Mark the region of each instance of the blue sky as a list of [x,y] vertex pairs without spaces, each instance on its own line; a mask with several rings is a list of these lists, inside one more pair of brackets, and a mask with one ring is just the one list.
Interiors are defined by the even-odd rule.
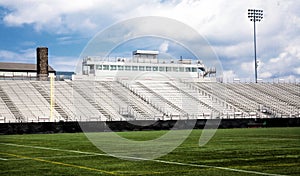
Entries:
[[[220,59],[224,70],[225,79],[242,78],[250,80],[254,78],[253,45],[253,25],[247,17],[247,8],[256,8],[264,10],[264,19],[257,26],[257,52],[259,63],[258,74],[261,79],[266,80],[279,79],[300,80],[300,2],[296,0],[254,0],[250,1],[230,0],[182,0],[130,0],[126,3],[122,0],[74,0],[70,1],[58,0],[0,0],[0,62],[18,62],[35,63],[35,49],[39,46],[48,46],[50,63],[58,71],[74,71],[81,52],[90,40],[99,32],[118,22],[137,17],[148,16],[157,16],[166,17],[180,21],[194,29],[208,41]],[[176,44],[166,40],[158,40],[142,47],[149,49],[154,46],[159,50],[169,53],[175,57],[185,56],[190,57],[187,53],[176,51]],[[123,45],[118,51],[122,54],[128,49],[129,54],[134,47],[134,42]]]

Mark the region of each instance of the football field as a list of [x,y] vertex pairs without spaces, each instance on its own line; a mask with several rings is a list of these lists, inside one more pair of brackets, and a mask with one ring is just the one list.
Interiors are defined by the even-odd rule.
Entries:
[[[300,128],[245,128],[243,129],[218,129],[214,137],[204,147],[198,147],[199,140],[202,130],[193,130],[189,137],[183,143],[170,153],[157,159],[146,160],[142,158],[136,158],[136,160],[128,160],[113,157],[103,152],[93,145],[87,138],[84,133],[39,134],[27,135],[0,135],[0,175],[76,175],[182,175],[201,175],[205,176],[214,175],[254,175],[278,176],[281,175],[300,175]],[[154,139],[166,133],[168,131],[136,131],[132,132],[118,132],[117,134],[125,138],[140,141]],[[100,134],[103,135],[109,135],[108,131]]]

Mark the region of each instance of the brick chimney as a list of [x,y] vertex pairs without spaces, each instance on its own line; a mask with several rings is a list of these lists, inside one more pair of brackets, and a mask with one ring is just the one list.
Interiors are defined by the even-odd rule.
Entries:
[[48,79],[48,48],[46,47],[38,47],[37,50],[37,76],[39,80],[44,80],[44,81]]

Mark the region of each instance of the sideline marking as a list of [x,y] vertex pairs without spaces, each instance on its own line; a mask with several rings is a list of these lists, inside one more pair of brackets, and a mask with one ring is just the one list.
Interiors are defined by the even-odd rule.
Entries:
[[114,172],[107,171],[94,168],[84,166],[69,164],[61,162],[51,161],[38,158],[34,158],[26,156],[19,155],[8,153],[6,153],[0,152],[0,154],[2,154],[15,157],[24,159],[28,159],[37,161],[49,163],[59,165],[70,167],[79,168],[79,169],[83,169],[91,171],[97,171],[97,172],[109,174],[114,175],[120,175]]
[[287,175],[276,174],[260,172],[256,171],[244,170],[231,168],[216,166],[205,165],[195,164],[183,163],[171,161],[167,161],[155,159],[151,159],[135,157],[123,156],[117,156],[108,154],[104,154],[91,152],[87,152],[72,150],[61,149],[45,147],[33,146],[28,145],[24,145],[9,143],[0,143],[0,144],[4,145],[20,147],[32,148],[57,151],[69,152],[85,154],[90,155],[109,156],[122,158],[127,159],[139,160],[144,161],[151,161],[161,163],[177,165],[185,166],[198,167],[207,168],[211,168],[223,170],[238,172],[245,173],[260,175],[273,176],[285,176]]

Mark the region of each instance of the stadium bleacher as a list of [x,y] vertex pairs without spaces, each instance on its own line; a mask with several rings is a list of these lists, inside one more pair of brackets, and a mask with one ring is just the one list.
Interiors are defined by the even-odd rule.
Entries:
[[[161,120],[227,118],[270,118],[299,117],[300,107],[300,85],[295,83],[224,83],[157,81],[137,81],[133,82],[125,81],[76,81],[67,80],[63,81],[56,81],[54,85],[54,100],[55,100],[53,113],[55,121],[115,121],[138,120],[152,120],[163,119]],[[29,122],[38,122],[49,121],[50,107],[50,81],[18,80],[0,80],[0,123]]]

